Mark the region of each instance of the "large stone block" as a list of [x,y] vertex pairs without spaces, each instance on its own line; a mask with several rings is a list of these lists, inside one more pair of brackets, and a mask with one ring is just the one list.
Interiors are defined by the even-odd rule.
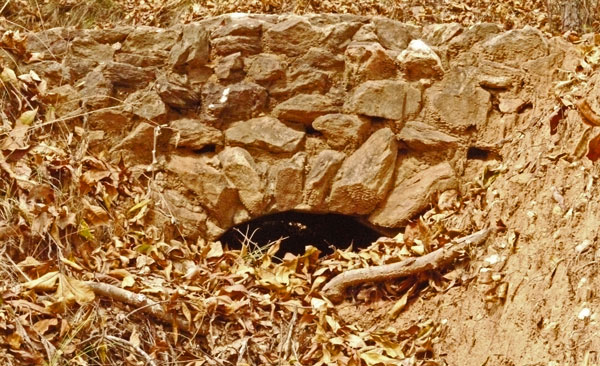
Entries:
[[293,209],[302,203],[304,178],[304,169],[306,162],[306,153],[301,152],[294,155],[292,158],[281,161],[276,164],[271,166],[268,173],[268,190],[273,199],[273,203],[272,210],[277,211],[285,211]]
[[347,47],[344,55],[345,59],[345,63],[344,78],[347,84],[352,87],[368,80],[379,80],[393,78],[397,75],[397,67],[394,60],[386,51],[382,46],[377,43],[361,43],[352,43]]
[[313,208],[320,209],[331,190],[331,184],[346,155],[340,152],[333,150],[322,150],[315,156],[310,159],[308,164],[309,170],[306,179],[304,191],[304,203]]
[[378,80],[376,81],[367,81],[355,89],[350,99],[344,106],[344,110],[349,113],[361,114],[367,116],[378,117],[395,120],[404,120],[416,116],[419,112],[421,108],[421,91],[410,84],[402,81],[388,80]]
[[294,129],[287,126],[275,118],[264,116],[232,124],[225,132],[226,141],[230,144],[258,148],[270,151],[275,153],[284,152],[292,152],[297,150],[304,139],[305,133]]
[[241,201],[252,215],[261,215],[266,205],[265,198],[265,186],[258,168],[254,160],[247,150],[240,147],[227,147],[219,153],[219,157],[223,170],[229,182],[238,189],[238,193]]
[[219,130],[203,123],[199,120],[185,118],[177,120],[171,122],[169,126],[172,130],[173,134],[170,140],[170,144],[179,148],[186,148],[194,150],[200,150],[207,146],[223,145],[223,133]]
[[369,214],[384,197],[391,184],[398,150],[395,134],[388,128],[383,128],[372,134],[364,144],[344,161],[335,178],[329,200],[329,210],[345,214]]
[[327,114],[339,112],[339,107],[337,107],[329,97],[323,95],[313,94],[299,94],[281,103],[274,108],[273,113],[276,116],[281,119],[297,122],[309,125],[318,117]]
[[341,114],[329,114],[316,118],[311,125],[314,129],[322,133],[326,140],[328,145],[335,149],[342,150],[353,150],[359,147],[366,139],[370,128],[370,124],[368,120],[359,117],[355,115]]
[[204,65],[209,59],[209,45],[208,32],[200,25],[196,23],[184,25],[182,32],[181,37],[173,46],[169,55],[169,64],[173,67],[178,67],[184,65],[197,66]]
[[472,126],[476,127],[485,125],[491,106],[491,98],[490,93],[480,87],[478,81],[475,76],[476,72],[473,68],[460,69],[456,68],[447,73],[442,81],[427,89],[425,93],[425,103],[439,118],[442,123],[452,130],[459,131],[464,131]]
[[223,122],[229,122],[241,120],[246,120],[255,117],[266,108],[267,100],[267,90],[258,84],[242,82],[240,83],[232,84],[226,87],[213,83],[209,83],[205,84],[202,91],[203,107],[206,114]]
[[[455,172],[447,162],[444,162],[424,170],[405,180],[397,181],[394,183],[394,187],[388,197],[380,207],[370,215],[369,222],[379,226],[392,228],[404,226],[410,220],[427,208],[434,193],[444,191],[450,189],[457,188],[458,182],[455,176]],[[404,176],[397,174],[399,178]]]
[[272,52],[278,53],[282,53],[288,56],[298,56],[303,54],[312,46],[317,44],[322,35],[318,30],[311,25],[308,21],[301,17],[290,17],[290,18],[269,28],[264,34],[263,41]]
[[542,57],[548,55],[549,51],[548,44],[540,31],[529,26],[524,27],[526,28],[512,30],[507,32],[501,33],[496,36],[485,41],[482,46],[485,57],[497,62],[501,62],[512,66],[519,67],[524,62]]
[[175,175],[177,181],[181,182],[185,187],[195,193],[198,200],[203,207],[207,209],[218,222],[221,227],[228,227],[232,225],[235,212],[241,210],[242,206],[236,188],[227,179],[225,175],[218,167],[219,163],[218,160],[202,156],[187,156],[171,155],[167,164],[166,169]]
[[416,121],[411,121],[406,123],[400,132],[397,136],[398,140],[403,142],[412,150],[421,152],[430,151],[441,151],[457,147],[460,143],[460,139],[442,132],[427,124]]

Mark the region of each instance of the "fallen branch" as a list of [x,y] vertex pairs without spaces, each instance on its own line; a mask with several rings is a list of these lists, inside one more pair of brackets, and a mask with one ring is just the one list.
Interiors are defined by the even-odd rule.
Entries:
[[90,281],[86,281],[86,285],[90,287],[97,296],[101,296],[130,305],[137,308],[141,311],[149,314],[161,321],[176,326],[180,329],[188,333],[193,333],[195,328],[184,318],[165,312],[159,303],[154,302],[144,295],[135,293],[110,284]]
[[334,302],[338,303],[342,301],[344,297],[344,293],[347,287],[370,282],[379,282],[417,274],[429,270],[437,269],[447,265],[460,256],[463,251],[470,245],[479,245],[486,241],[493,228],[486,228],[467,236],[454,240],[443,247],[420,257],[406,259],[401,262],[365,268],[350,270],[340,273],[326,284],[323,288],[324,295]]

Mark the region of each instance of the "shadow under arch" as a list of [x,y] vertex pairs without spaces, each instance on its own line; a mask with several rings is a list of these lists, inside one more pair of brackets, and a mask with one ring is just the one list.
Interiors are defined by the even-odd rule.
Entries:
[[229,229],[220,237],[220,241],[232,249],[240,249],[246,235],[260,247],[280,238],[287,238],[282,241],[276,257],[282,258],[287,252],[298,255],[303,254],[307,245],[311,245],[319,249],[323,255],[331,254],[335,248],[346,248],[352,244],[355,250],[366,247],[383,235],[370,227],[360,222],[356,217],[340,214],[327,213],[323,214],[292,211],[285,211],[264,216],[239,224]]

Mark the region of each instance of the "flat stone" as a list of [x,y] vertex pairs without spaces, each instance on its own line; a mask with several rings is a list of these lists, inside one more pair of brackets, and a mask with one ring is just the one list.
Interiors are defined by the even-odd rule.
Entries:
[[271,82],[284,77],[285,73],[283,65],[281,60],[278,56],[270,54],[260,54],[251,59],[247,73],[250,78],[260,83]]
[[221,56],[239,52],[245,56],[261,53],[262,51],[262,46],[259,37],[237,36],[227,36],[223,37],[217,38],[211,40],[211,47],[217,55],[221,55]]
[[142,88],[149,84],[149,82],[155,79],[155,74],[153,70],[139,67],[123,63],[109,62],[103,65],[102,71],[103,75],[115,86],[131,88]]
[[82,88],[79,90],[83,100],[83,106],[90,110],[95,110],[107,107],[111,105],[113,101],[113,83],[100,71],[95,70],[87,74],[82,81]]
[[516,67],[520,67],[522,63],[527,61],[532,60],[548,55],[549,51],[549,47],[547,42],[540,31],[527,25],[522,29],[516,29],[501,33],[494,37],[484,42],[482,46],[484,55],[488,58],[496,62],[501,62]]
[[159,54],[139,54],[131,53],[121,52],[114,55],[114,62],[124,63],[139,67],[152,67],[163,66],[165,63],[166,54],[163,51]]
[[209,83],[205,84],[202,90],[203,107],[206,114],[214,118],[223,122],[229,122],[241,120],[247,120],[256,116],[265,110],[267,103],[267,92],[265,88],[257,84],[246,82],[231,84],[226,87],[215,83]]
[[394,187],[388,197],[384,202],[368,219],[372,224],[384,227],[395,228],[404,226],[407,222],[426,209],[430,204],[435,193],[457,188],[458,184],[454,171],[446,161],[437,165],[424,170],[407,179],[395,182]]
[[111,45],[99,43],[94,40],[90,37],[79,37],[72,40],[71,47],[72,56],[100,62],[105,62],[112,61],[115,51]]
[[[67,55],[63,60],[62,64],[66,69],[70,75],[71,80],[72,84],[79,84],[74,81],[81,81],[86,75],[94,70],[98,66],[99,62],[91,59],[76,57],[72,55]],[[65,82],[65,79],[60,81],[61,84]],[[66,76],[69,77],[69,75]]]
[[409,80],[415,80],[423,78],[439,78],[445,73],[439,56],[424,42],[420,40],[412,40],[408,46],[407,49],[403,50],[397,58],[397,62],[402,66],[405,74]]
[[339,112],[339,107],[335,106],[332,100],[326,96],[315,94],[299,94],[279,104],[274,108],[273,113],[278,118],[309,125],[318,117],[327,114]]
[[437,130],[433,127],[424,123],[415,121],[408,121],[397,136],[398,140],[404,142],[411,150],[423,152],[426,151],[438,151],[457,147],[460,142],[460,139]]
[[363,215],[371,213],[384,198],[391,184],[396,160],[398,147],[394,133],[388,128],[383,128],[372,134],[364,144],[344,161],[336,176],[332,186],[328,204],[331,211],[347,214],[354,214]]
[[386,80],[379,80],[375,81],[367,81],[355,89],[349,101],[345,104],[344,109],[347,113],[351,113],[396,120],[404,120],[418,114],[421,108],[421,91],[408,83],[402,81]]
[[367,80],[378,80],[394,78],[397,73],[397,66],[393,58],[388,55],[383,47],[377,43],[364,43],[351,43],[346,50],[344,54],[346,66],[344,72],[344,78],[347,84],[351,87],[358,85]]
[[27,73],[31,70],[35,71],[39,76],[51,86],[58,86],[62,85],[66,83],[71,83],[71,72],[70,68],[61,63],[54,61],[42,61],[26,65],[20,68],[20,73]]
[[141,122],[125,137],[117,144],[112,147],[110,151],[113,159],[111,160],[116,161],[121,160],[129,167],[136,165],[147,165],[152,163],[152,155],[154,136],[154,126],[145,122]]
[[244,63],[241,52],[237,52],[224,57],[219,60],[214,69],[215,76],[220,80],[238,80],[243,79],[244,75],[243,71]]
[[499,99],[499,103],[498,107],[501,113],[517,113],[521,111],[527,105],[527,101],[520,98],[510,98],[504,97]]
[[242,208],[236,188],[228,181],[224,173],[218,169],[219,162],[203,156],[187,156],[171,155],[166,166],[166,170],[173,173],[177,181],[182,183],[184,187],[195,193],[195,196],[203,207],[208,210],[211,214],[219,223],[220,227],[229,227],[233,222],[234,214]]
[[262,23],[261,21],[249,18],[241,18],[237,19],[230,19],[228,23],[224,25],[217,27],[211,34],[211,38],[219,38],[229,36],[239,36],[256,37],[260,37],[262,33]]
[[375,31],[375,25],[371,23],[367,23],[362,26],[354,35],[352,39],[353,42],[362,43],[379,43],[379,39]]
[[171,145],[180,148],[188,148],[194,150],[200,150],[207,146],[223,145],[223,133],[219,130],[203,123],[199,120],[185,118],[177,120],[171,122],[169,126],[173,131],[173,135],[169,141]]
[[458,23],[445,23],[443,24],[436,24],[426,25],[423,29],[422,33],[424,38],[428,44],[435,46],[439,46],[447,44],[450,40],[457,36],[463,31],[463,27]]
[[331,71],[340,71],[344,69],[345,62],[342,56],[334,53],[327,49],[312,47],[307,52],[292,63],[292,68],[296,69],[303,68],[309,68],[313,70],[317,69]]
[[322,207],[325,200],[330,193],[332,181],[346,156],[345,154],[334,150],[322,150],[315,156],[310,159],[308,164],[309,168],[305,183],[303,202],[309,206],[317,209]]
[[23,44],[25,53],[28,54],[36,54],[38,60],[53,60],[60,59],[68,53],[70,41],[74,39],[77,35],[73,29],[58,27],[60,28],[52,28],[44,31],[33,33],[28,33]]
[[353,150],[357,148],[365,141],[368,136],[370,125],[369,121],[356,115],[338,114],[329,114],[317,118],[313,121],[312,126],[315,130],[321,132],[326,139],[328,145],[335,149],[342,150],[344,149]]
[[168,52],[173,47],[179,36],[178,32],[173,29],[166,29],[147,26],[136,26],[128,35],[122,45],[121,51],[125,52],[141,54],[154,54],[158,52]]
[[240,147],[227,147],[218,154],[225,174],[229,182],[238,189],[238,193],[241,201],[249,212],[253,215],[260,215],[263,211],[266,205],[264,193],[265,189],[261,176],[253,158],[246,150]]
[[298,56],[303,54],[312,46],[317,44],[322,35],[319,31],[312,26],[308,21],[301,17],[293,16],[269,28],[263,35],[263,40],[272,53],[281,53],[287,56]]
[[173,46],[170,52],[168,60],[169,64],[175,68],[185,65],[189,65],[195,67],[206,64],[209,60],[209,44],[210,46],[208,33],[203,26],[197,23],[192,23],[183,26],[181,38]]
[[281,152],[293,152],[297,150],[304,139],[305,133],[288,127],[277,119],[272,117],[264,116],[232,124],[225,132],[226,141],[230,144],[258,148],[276,153]]
[[113,44],[118,42],[122,43],[133,30],[133,27],[127,26],[117,26],[109,29],[86,29],[82,30],[83,34],[90,37],[97,42],[107,44]]
[[334,52],[334,54],[341,53],[347,46],[351,42],[354,35],[361,27],[362,23],[358,21],[343,21],[324,27],[323,31],[325,35],[321,44]]
[[163,102],[172,107],[180,109],[196,109],[200,104],[200,95],[195,91],[183,84],[184,80],[180,83],[175,80],[171,80],[166,76],[162,75],[157,78],[155,88],[157,92],[163,101]]
[[502,32],[502,28],[498,24],[492,23],[478,23],[465,28],[461,33],[451,39],[450,40],[447,45],[450,55],[455,55],[474,46],[477,43],[493,37],[498,33]]
[[125,107],[125,110],[145,119],[150,120],[157,121],[165,116],[167,112],[167,107],[156,91],[150,90],[138,90],[127,97],[124,103]]
[[513,78],[506,76],[488,75],[484,74],[479,76],[479,85],[485,88],[502,90],[509,89],[513,84]]
[[273,84],[269,89],[269,94],[276,98],[284,98],[300,94],[315,94],[313,93],[323,94],[327,92],[330,86],[329,77],[328,73],[319,70],[315,70],[305,67],[304,67],[288,75],[287,78],[281,80]]
[[131,113],[116,109],[105,109],[107,110],[96,111],[88,116],[88,126],[93,130],[101,130],[106,132],[110,135],[117,135],[130,129],[133,123]]
[[268,189],[274,201],[271,211],[286,211],[294,208],[302,203],[304,176],[304,169],[306,162],[306,153],[301,152],[294,155],[292,158],[281,161],[276,164],[271,166],[268,173]]
[[450,130],[463,131],[472,126],[483,126],[487,121],[489,112],[491,108],[491,97],[490,93],[480,87],[476,77],[476,70],[469,68],[465,69],[457,68],[446,73],[443,80],[435,84],[426,90],[425,95],[425,105],[433,109],[435,114],[438,115],[442,123],[447,126]]
[[410,41],[415,38],[419,38],[420,34],[420,30],[418,27],[394,20],[381,17],[377,17],[372,20],[372,22],[375,26],[375,33],[376,33],[380,44],[387,49],[397,50],[401,50],[405,49]]

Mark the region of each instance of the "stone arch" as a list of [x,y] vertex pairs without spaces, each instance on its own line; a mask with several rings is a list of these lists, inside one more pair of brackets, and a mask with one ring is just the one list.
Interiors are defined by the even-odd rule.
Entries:
[[[86,126],[97,135],[89,142],[92,153],[106,153],[139,175],[150,169],[165,182],[154,193],[160,211],[151,218],[158,227],[169,228],[174,218],[184,237],[214,240],[234,225],[277,212],[295,211],[351,215],[380,228],[398,229],[427,208],[434,193],[458,188],[469,146],[501,140],[505,127],[528,118],[535,96],[529,86],[534,79],[552,78],[553,65],[560,65],[566,53],[559,42],[547,42],[537,30],[530,28],[503,32],[496,25],[484,24],[466,28],[453,24],[417,27],[391,20],[347,15],[262,15],[230,14],[170,29],[126,28],[111,30],[84,30],[54,29],[28,37],[24,48],[40,60],[24,66],[24,70],[34,70],[48,80],[49,92],[60,118],[61,104],[78,103],[89,115]],[[65,79],[77,88],[60,85]]]
[[268,245],[282,239],[279,250],[276,254],[275,258],[282,258],[288,252],[297,255],[304,254],[306,246],[310,245],[318,249],[321,254],[330,254],[334,248],[346,248],[352,246],[353,249],[365,248],[381,236],[379,232],[350,216],[339,214],[317,214],[309,212],[291,211],[286,211],[259,217],[259,218],[234,226],[222,235],[219,240],[230,248],[240,249],[242,245],[246,245],[249,252],[262,253],[268,251]]

